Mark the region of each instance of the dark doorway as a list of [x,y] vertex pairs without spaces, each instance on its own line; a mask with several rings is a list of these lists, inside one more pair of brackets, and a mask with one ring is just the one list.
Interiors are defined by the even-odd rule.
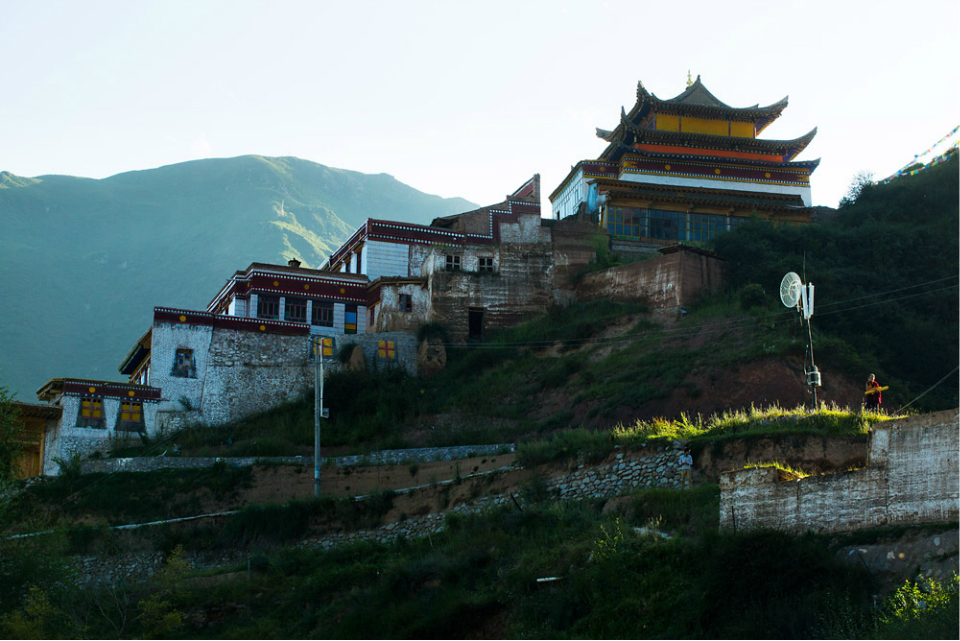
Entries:
[[468,338],[472,340],[479,340],[483,338],[484,330],[484,322],[485,310],[482,308],[469,308],[468,317]]

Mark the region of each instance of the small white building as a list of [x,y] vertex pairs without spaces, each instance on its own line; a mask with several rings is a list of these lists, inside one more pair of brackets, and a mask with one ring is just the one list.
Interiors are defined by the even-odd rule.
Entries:
[[161,395],[161,389],[149,386],[83,379],[59,378],[48,381],[37,393],[38,399],[59,409],[58,421],[46,428],[42,450],[42,474],[49,475],[58,473],[57,458],[68,462],[73,455],[86,456],[96,451],[107,451],[114,445],[147,433],[148,427],[154,424]]

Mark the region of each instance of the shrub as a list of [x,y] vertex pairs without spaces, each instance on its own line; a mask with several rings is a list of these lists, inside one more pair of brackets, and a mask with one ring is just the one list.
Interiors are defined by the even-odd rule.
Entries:
[[743,310],[749,310],[758,307],[764,307],[766,303],[766,295],[762,286],[755,283],[747,285],[740,290],[738,294],[739,303]]

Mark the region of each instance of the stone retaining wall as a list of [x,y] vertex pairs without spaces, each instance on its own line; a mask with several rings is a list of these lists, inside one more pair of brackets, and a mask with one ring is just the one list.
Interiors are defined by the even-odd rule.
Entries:
[[[162,552],[126,554],[105,557],[80,555],[74,556],[70,568],[76,572],[77,584],[82,586],[103,585],[120,585],[125,583],[146,581],[162,568],[166,559]],[[225,551],[214,554],[187,554],[186,559],[191,569],[203,569],[238,564],[244,562],[249,555],[239,551]]]
[[681,452],[679,443],[671,445],[650,445],[640,452],[628,454],[620,453],[613,454],[613,459],[592,467],[582,463],[571,473],[550,478],[547,482],[547,488],[555,493],[560,499],[569,500],[600,498],[608,497],[642,488],[680,488],[680,478],[678,466],[678,458]]
[[[639,452],[627,454],[617,452],[596,467],[580,464],[571,472],[552,476],[545,481],[548,492],[562,500],[575,500],[604,498],[639,489],[656,487],[679,488],[680,484],[677,462],[680,445],[675,443],[671,445],[652,445]],[[300,545],[325,549],[362,541],[389,542],[400,537],[412,538],[426,536],[443,530],[445,513],[432,513],[370,530],[327,534],[302,541]],[[473,514],[488,508],[524,503],[520,494],[498,494],[477,498],[454,507],[446,514]],[[501,473],[502,469],[490,472],[466,476],[464,480],[485,475]],[[441,485],[454,481],[444,481]]]
[[[243,467],[270,463],[275,464],[295,464],[313,467],[314,460],[312,456],[264,457],[195,457],[159,456],[103,459],[82,462],[82,473],[109,473],[122,471],[146,472],[164,469],[183,469],[208,467],[220,462],[231,467]],[[420,448],[376,451],[370,454],[325,458],[322,464],[339,466],[384,465],[461,459],[479,455],[486,455],[515,451],[515,444],[492,444],[488,445],[458,446],[439,448]]]

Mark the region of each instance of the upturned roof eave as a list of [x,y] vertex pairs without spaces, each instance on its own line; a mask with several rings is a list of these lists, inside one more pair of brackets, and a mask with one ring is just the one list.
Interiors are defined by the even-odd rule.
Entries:
[[627,131],[645,139],[663,139],[680,143],[698,142],[705,144],[721,145],[727,147],[732,145],[753,146],[763,149],[775,149],[791,154],[791,159],[803,151],[816,136],[818,131],[816,127],[802,136],[789,140],[736,137],[711,134],[678,132],[642,128],[634,125],[628,127]]
[[707,150],[700,154],[694,155],[666,152],[661,153],[639,150],[622,144],[619,149],[622,153],[614,159],[606,159],[602,162],[619,163],[623,156],[628,154],[644,158],[659,160],[672,159],[678,162],[717,162],[725,164],[735,164],[754,167],[767,167],[777,169],[806,168],[813,172],[818,166],[821,159],[806,161],[796,161],[792,160],[776,161],[757,159],[735,158],[719,155],[710,155]]
[[616,194],[650,196],[668,202],[696,202],[702,204],[711,204],[740,205],[744,207],[758,207],[775,210],[794,212],[809,208],[802,204],[802,198],[797,194],[760,193],[747,191],[727,190],[667,185],[644,184],[640,189],[636,183],[608,179],[602,181],[608,194],[612,197]]

